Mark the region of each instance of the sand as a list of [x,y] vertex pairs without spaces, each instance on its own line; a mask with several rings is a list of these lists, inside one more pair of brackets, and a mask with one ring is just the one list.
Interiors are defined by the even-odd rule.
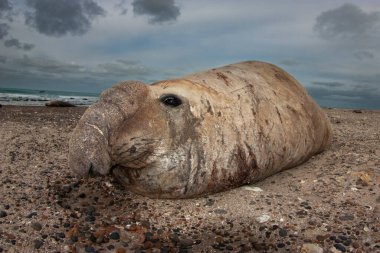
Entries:
[[332,148],[314,157],[303,165],[277,174],[253,185],[199,198],[180,200],[163,200],[151,199],[126,191],[111,177],[92,178],[85,180],[76,179],[67,164],[68,139],[72,130],[86,108],[61,108],[2,106],[0,110],[0,252],[301,252],[380,252],[380,111],[325,109],[333,125],[334,137]]

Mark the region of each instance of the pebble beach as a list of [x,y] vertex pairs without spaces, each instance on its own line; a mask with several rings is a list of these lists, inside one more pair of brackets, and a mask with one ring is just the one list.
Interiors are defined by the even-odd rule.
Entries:
[[312,253],[335,252],[380,252],[380,110],[362,110],[324,109],[330,120],[333,128],[333,144],[328,150],[311,158],[308,162],[270,177],[260,182],[221,193],[190,199],[169,200],[148,198],[127,191],[110,176],[84,179],[77,179],[68,166],[67,158],[69,135],[87,107],[73,107],[59,108],[39,106],[25,106],[3,105],[0,109],[0,252],[208,252],[308,252]]

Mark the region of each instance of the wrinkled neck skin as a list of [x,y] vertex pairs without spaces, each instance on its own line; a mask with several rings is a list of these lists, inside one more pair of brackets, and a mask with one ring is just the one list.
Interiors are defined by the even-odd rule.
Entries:
[[[186,198],[213,193],[255,182],[285,169],[296,166],[327,147],[331,139],[331,128],[325,115],[296,80],[280,69],[272,65],[258,62],[244,62],[187,76],[182,79],[159,82],[148,86],[138,82],[125,82],[113,87],[102,94],[99,102],[90,107],[83,116],[73,133],[70,143],[69,165],[77,174],[84,175],[93,172],[104,175],[111,172],[128,190],[154,198]],[[160,97],[172,93],[181,99],[182,105],[172,107],[163,104]]]

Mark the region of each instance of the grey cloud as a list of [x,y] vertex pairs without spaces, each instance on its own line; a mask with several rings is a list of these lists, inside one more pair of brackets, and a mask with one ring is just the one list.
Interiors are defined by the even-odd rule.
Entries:
[[95,18],[98,16],[104,16],[105,14],[105,10],[92,0],[82,0],[83,4],[83,10],[86,15],[91,19]]
[[124,64],[127,65],[135,65],[139,64],[139,61],[131,60],[127,60],[119,59],[116,61]]
[[4,37],[8,35],[9,31],[9,27],[10,28],[8,24],[4,23],[1,23],[0,26],[0,40],[4,38]]
[[90,29],[92,20],[97,17],[105,15],[105,10],[92,0],[68,0],[64,1],[60,0],[27,0],[27,4],[32,10],[25,12],[26,24],[37,29],[41,33],[46,35],[60,37],[69,33],[73,35],[81,35],[85,33]]
[[101,63],[94,66],[87,66],[75,63],[69,63],[49,58],[41,57],[32,57],[25,54],[23,57],[14,59],[7,59],[7,65],[0,65],[0,76],[1,76],[8,80],[16,79],[21,80],[32,78],[41,78],[45,80],[50,80],[54,83],[55,80],[60,80],[64,79],[68,82],[77,83],[101,83],[110,85],[116,82],[127,79],[144,80],[144,77],[152,73],[151,69],[134,62],[130,62],[134,64],[126,64],[118,61]]
[[320,86],[331,87],[340,87],[345,86],[345,84],[340,82],[328,82],[314,81],[316,82],[312,82],[312,84]]
[[175,5],[174,0],[135,0],[132,2],[134,14],[139,15],[146,15],[150,16],[149,23],[153,24],[158,23],[162,23],[173,20],[176,20],[180,13],[179,8]]
[[357,85],[352,87],[343,89],[334,89],[323,87],[308,87],[307,89],[311,96],[315,98],[322,106],[335,106],[355,108],[367,108],[380,109],[380,90],[372,85]]
[[380,13],[375,11],[366,13],[359,7],[353,4],[348,3],[341,6],[335,9],[329,10],[322,13],[316,18],[316,22],[314,26],[314,31],[318,33],[322,38],[328,39],[335,38],[358,37],[362,36],[369,35],[378,31],[378,26],[380,22]]
[[[12,17],[16,14],[12,12],[12,6],[8,0],[0,0],[0,19],[6,20],[5,23],[0,23],[0,40],[4,39],[5,37],[9,35],[10,31],[10,27],[9,23],[13,21]],[[7,47],[13,47],[27,51],[31,50],[35,47],[34,44],[26,43],[22,43],[17,39],[12,38],[4,41],[4,45]]]
[[369,59],[373,59],[375,57],[374,53],[367,51],[359,51],[357,52],[356,52],[353,54],[355,58],[360,59],[358,60]]
[[379,86],[380,74],[376,69],[371,66],[378,66],[371,63],[367,65],[359,63],[361,64],[351,66],[349,69],[345,70],[334,69],[334,65],[327,65],[327,68],[320,70],[315,69],[315,74],[324,78],[325,79],[336,80],[349,84],[355,83],[359,83],[371,85],[375,87]]
[[146,67],[135,64],[126,64],[123,62],[120,63],[120,59],[118,62],[102,63],[97,65],[97,70],[94,70],[102,75],[107,74],[113,75],[115,76],[119,76],[127,78],[129,76],[142,76],[150,74],[150,70]]
[[28,43],[22,43],[22,49],[26,51],[32,50],[35,46],[34,44]]
[[126,14],[128,9],[125,7],[126,3],[126,0],[122,0],[114,6],[114,8],[120,11],[120,15],[124,15]]
[[8,0],[0,0],[0,11],[6,10],[10,10],[11,8],[10,4],[9,4]]
[[289,66],[296,66],[300,64],[297,62],[297,61],[289,59],[284,59],[286,60],[282,60],[280,63],[280,65]]
[[9,4],[8,0],[0,0],[0,17],[1,19],[4,15],[5,16],[6,13],[12,9],[10,3]]
[[[27,51],[32,50],[35,46],[34,44],[28,43],[21,43],[18,39],[12,38],[4,41],[4,46],[7,47],[13,47]],[[10,27],[7,23],[1,23],[0,26],[0,40],[4,39],[9,33]]]
[[0,19],[4,19],[10,21],[10,22],[13,21],[13,17],[15,14],[13,10],[12,5],[8,0],[0,0]]
[[35,46],[34,44],[26,43],[22,43],[17,39],[12,38],[14,39],[9,39],[4,41],[4,46],[7,47],[14,47],[18,49],[22,49],[26,51],[28,51],[34,48]]
[[62,62],[54,59],[49,58],[35,57],[30,57],[25,55],[21,58],[16,59],[12,62],[19,67],[28,71],[43,73],[43,72],[54,75],[56,74],[89,75],[95,75],[104,76],[108,75],[113,76],[124,76],[131,75],[135,76],[147,74],[149,70],[145,67],[137,64],[138,63],[133,61],[129,61],[119,62],[123,60],[119,60],[114,62],[109,62],[97,64],[95,67],[85,66],[78,64],[74,64]]
[[15,39],[8,39],[10,40],[6,40],[4,43],[4,46],[8,47],[12,47],[21,48],[21,42],[20,44],[19,40]]
[[0,55],[0,63],[5,63],[7,59],[5,56]]
[[95,65],[86,65],[75,63],[70,63],[63,61],[50,58],[24,55],[23,57],[6,59],[6,64],[0,64],[0,75],[1,79],[0,84],[1,87],[25,87],[25,84],[43,89],[62,90],[73,90],[91,92],[99,92],[122,80],[139,80],[145,82],[149,81],[146,77],[156,73],[154,69],[149,68],[140,64],[135,64],[129,65],[118,61],[106,62]]
[[58,61],[53,59],[40,57],[30,57],[25,54],[22,58],[18,58],[13,60],[12,64],[14,68],[20,68],[27,72],[40,73],[44,72],[52,75],[59,74],[63,74],[80,72],[84,68],[77,64],[70,64]]

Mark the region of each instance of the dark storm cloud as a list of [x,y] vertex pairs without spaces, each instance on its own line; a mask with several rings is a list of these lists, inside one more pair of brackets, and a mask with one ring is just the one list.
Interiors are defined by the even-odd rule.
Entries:
[[4,38],[4,37],[8,35],[9,31],[9,27],[10,28],[8,24],[6,23],[1,23],[0,26],[0,40]]
[[174,0],[135,0],[132,2],[133,8],[133,12],[137,15],[146,15],[150,16],[149,23],[155,24],[156,23],[162,23],[167,21],[176,20],[180,13],[179,8],[175,5]]
[[28,51],[34,48],[35,46],[33,44],[27,43],[22,43],[17,39],[12,38],[14,39],[9,39],[4,41],[4,46],[7,47],[14,47],[18,49],[22,49],[23,50]]
[[347,4],[341,5],[341,7],[323,12],[317,17],[316,22],[314,26],[314,30],[323,38],[327,39],[336,38],[356,37],[365,36],[369,36],[379,31],[380,17],[380,13],[375,11],[366,13],[359,7],[353,4]]
[[4,42],[4,46],[9,47],[13,47],[20,48],[22,47],[20,42],[18,41],[20,40],[14,39],[10,39],[5,41]]
[[105,10],[92,0],[83,0],[78,2],[82,2],[83,7],[83,11],[84,15],[86,15],[91,19],[95,18],[98,16],[103,16],[106,14]]
[[85,33],[90,29],[92,20],[97,17],[105,15],[105,10],[92,0],[27,0],[27,5],[32,9],[25,14],[27,24],[37,29],[41,33],[46,35],[60,37],[69,33],[73,35],[81,35]]
[[328,82],[314,81],[316,82],[312,82],[312,84],[320,86],[331,87],[341,87],[345,85],[344,83],[338,82]]
[[353,54],[355,58],[360,59],[358,60],[369,59],[373,59],[375,57],[374,53],[367,51],[359,51],[357,52],[356,52]]
[[0,0],[0,19],[6,20],[10,22],[14,21],[13,20],[13,18],[16,14],[13,9],[13,7],[11,3],[7,0]]
[[0,55],[0,63],[5,63],[7,59],[5,56]]
[[28,43],[22,43],[22,47],[19,49],[22,49],[26,51],[32,50],[35,46],[34,44]]
[[122,0],[113,7],[120,12],[120,15],[125,15],[127,12],[127,8],[125,7],[126,3],[127,5],[126,0]]
[[9,4],[8,0],[0,0],[0,18],[4,16],[5,14],[6,13],[12,9],[10,4]]

